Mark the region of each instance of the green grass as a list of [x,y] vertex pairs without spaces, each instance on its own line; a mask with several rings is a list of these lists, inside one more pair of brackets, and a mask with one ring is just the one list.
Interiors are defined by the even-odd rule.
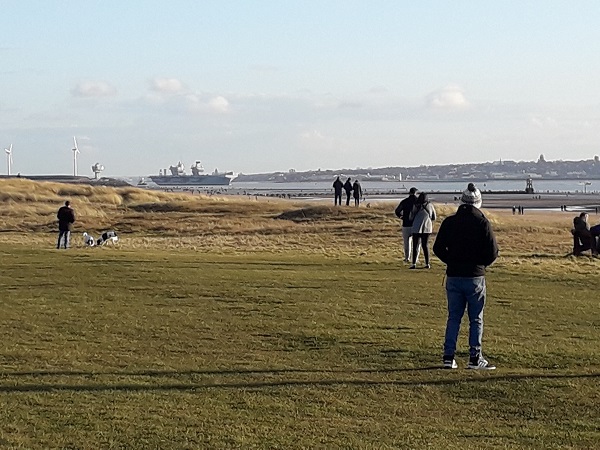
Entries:
[[[593,262],[551,257],[525,261],[503,258],[489,271],[484,351],[499,368],[493,373],[474,373],[466,370],[466,322],[461,333],[458,371],[438,370],[446,315],[442,265],[436,259],[432,270],[409,271],[398,259],[368,254],[355,255],[301,251],[216,253],[185,250],[118,248],[56,250],[4,243],[0,245],[0,281],[2,288],[0,371],[0,448],[159,448],[163,449],[230,448],[290,449],[311,448],[383,449],[400,448],[597,448],[600,437],[600,315],[597,308],[600,285]],[[560,263],[570,268],[556,276]]]

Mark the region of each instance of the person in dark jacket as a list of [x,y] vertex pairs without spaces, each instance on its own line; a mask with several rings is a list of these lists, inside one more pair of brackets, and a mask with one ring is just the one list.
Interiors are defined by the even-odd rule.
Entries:
[[402,234],[404,250],[404,262],[410,262],[411,258],[412,230],[413,218],[410,216],[417,199],[417,189],[413,186],[409,191],[409,196],[401,201],[395,210],[395,213],[398,218],[402,219]]
[[461,196],[461,204],[454,215],[448,217],[442,222],[432,250],[446,266],[446,288],[448,307],[448,316],[445,335],[443,363],[445,368],[451,369],[458,368],[454,357],[462,318],[466,307],[469,319],[469,336],[470,358],[467,368],[483,370],[496,369],[482,356],[483,317],[486,295],[485,271],[487,266],[491,265],[498,256],[498,246],[490,223],[480,210],[482,200],[480,192],[471,182]]
[[66,201],[64,205],[58,211],[57,216],[59,228],[59,234],[57,244],[57,249],[59,249],[62,241],[65,249],[69,248],[70,242],[70,234],[75,218],[74,211],[70,206],[70,202]]
[[571,231],[573,235],[573,256],[581,256],[583,251],[590,250],[593,256],[597,256],[597,246],[588,221],[589,217],[588,213],[582,212],[580,215],[575,217],[573,221],[574,226]]
[[590,227],[590,231],[592,235],[593,240],[592,244],[596,251],[596,256],[598,256],[600,243],[599,241],[600,235],[600,224],[595,225]]
[[352,195],[353,190],[353,186],[349,177],[344,184],[343,187],[346,193],[346,206],[349,206],[350,202],[350,199]]
[[334,205],[339,205],[341,206],[342,197],[342,193],[343,187],[344,185],[340,179],[339,175],[334,182],[333,184],[334,192]]
[[360,203],[360,201],[362,197],[362,188],[359,181],[355,179],[353,186],[353,195],[355,203],[355,206],[358,207]]

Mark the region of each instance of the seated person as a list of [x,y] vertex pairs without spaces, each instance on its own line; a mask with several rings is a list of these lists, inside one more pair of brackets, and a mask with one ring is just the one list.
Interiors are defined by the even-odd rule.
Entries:
[[571,230],[573,235],[573,255],[578,256],[584,251],[591,250],[593,255],[597,255],[598,253],[594,236],[593,236],[588,223],[588,213],[583,212],[573,220],[574,228]]
[[598,224],[591,227],[590,226],[590,231],[592,235],[594,242],[593,242],[597,251],[600,247],[600,224]]

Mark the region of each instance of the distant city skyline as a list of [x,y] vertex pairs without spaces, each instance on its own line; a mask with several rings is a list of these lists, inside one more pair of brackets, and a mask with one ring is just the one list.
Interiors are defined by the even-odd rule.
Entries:
[[[491,1],[469,2],[365,0],[299,1],[149,1],[58,2],[6,0],[2,5],[3,31],[0,43],[0,145],[7,149],[12,143],[12,172],[27,174],[72,174],[73,136],[78,137],[78,174],[93,176],[91,166],[97,162],[105,166],[104,176],[148,175],[181,161],[188,167],[200,159],[208,172],[215,170],[257,173],[364,167],[382,167],[480,163],[502,160],[533,161],[543,154],[547,160],[588,160],[600,153],[600,87],[596,79],[600,71],[600,3],[595,1]],[[0,166],[0,173],[7,174],[7,159]]]

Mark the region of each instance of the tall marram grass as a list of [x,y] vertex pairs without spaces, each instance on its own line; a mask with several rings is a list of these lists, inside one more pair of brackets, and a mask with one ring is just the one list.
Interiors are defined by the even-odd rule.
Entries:
[[[146,190],[133,187],[119,188],[39,182],[22,179],[0,180],[0,201],[3,211],[0,221],[0,228],[4,233],[4,239],[13,242],[53,242],[56,226],[56,210],[67,200],[71,201],[77,217],[74,235],[76,245],[81,245],[76,236],[84,231],[95,234],[111,228],[128,237],[122,240],[122,246],[156,246],[194,248],[223,252],[244,250],[259,251],[267,249],[282,250],[317,251],[329,254],[341,253],[378,255],[383,258],[396,258],[400,253],[400,223],[393,213],[395,205],[389,202],[375,202],[363,207],[333,207],[330,203],[286,200],[228,195],[214,196]],[[571,245],[570,226],[571,216],[556,214],[513,216],[502,211],[486,212],[496,231],[502,256],[533,261],[537,258],[561,258],[569,252]],[[454,205],[436,205],[438,215],[435,230],[444,218],[455,211]]]

